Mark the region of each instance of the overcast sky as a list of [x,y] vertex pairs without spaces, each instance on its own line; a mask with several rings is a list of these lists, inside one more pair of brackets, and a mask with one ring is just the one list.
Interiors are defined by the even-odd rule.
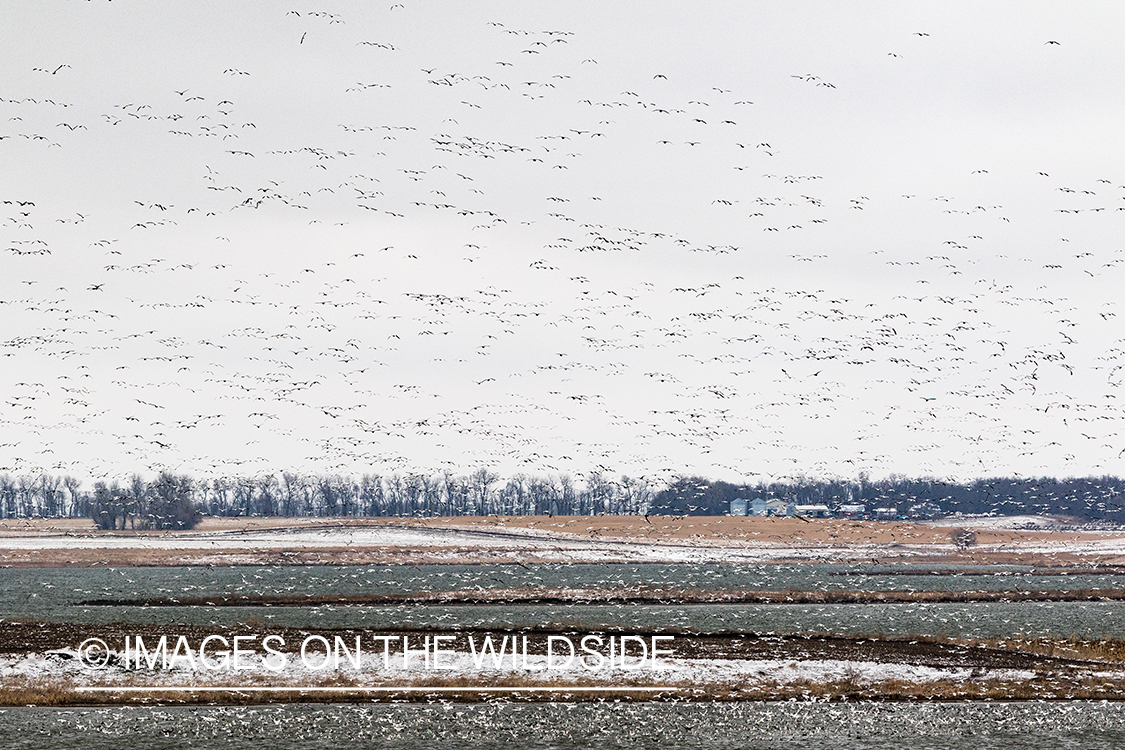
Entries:
[[684,473],[741,481],[791,477],[1056,475],[1121,474],[1125,255],[1124,10],[1119,3],[761,3],[129,2],[2,2],[0,17],[0,471],[69,473],[91,479],[167,469],[206,477],[285,470],[350,473],[403,471],[606,472],[658,478]]

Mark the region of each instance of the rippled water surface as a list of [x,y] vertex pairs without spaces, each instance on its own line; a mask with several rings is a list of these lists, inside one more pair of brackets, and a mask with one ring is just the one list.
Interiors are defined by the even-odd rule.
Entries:
[[352,748],[562,748],[631,747],[856,749],[935,748],[954,750],[1015,748],[1108,750],[1125,746],[1125,705],[1068,701],[1064,703],[852,704],[543,704],[312,706],[58,709],[20,708],[0,710],[0,740],[7,749],[30,750],[77,746],[89,750],[148,750],[160,748],[273,748],[277,750],[323,750],[345,746]]
[[273,626],[312,627],[418,628],[559,626],[585,630],[624,627],[718,631],[1003,637],[1015,634],[1125,638],[1125,602],[1046,602],[849,605],[615,605],[365,606],[329,605],[314,607],[92,607],[79,604],[86,600],[238,594],[289,595],[316,594],[370,594],[530,587],[614,589],[639,584],[697,589],[902,590],[1013,590],[1115,588],[1125,582],[1120,575],[1043,576],[1012,569],[998,569],[983,575],[890,574],[886,566],[683,564],[514,564],[510,565],[428,565],[418,566],[63,569],[9,569],[0,571],[0,618],[92,623],[125,622],[229,625],[251,619]]
[[[638,584],[704,589],[1007,590],[1114,588],[1125,578],[1107,575],[1040,576],[1017,570],[995,570],[986,575],[896,575],[876,566],[791,565],[532,565],[70,569],[0,570],[0,619],[87,622],[230,624],[250,620],[277,626],[447,629],[462,626],[489,628],[554,625],[584,630],[624,627],[718,631],[1004,637],[1019,634],[1125,638],[1125,602],[1095,602],[843,605],[320,606],[259,608],[87,606],[83,600],[233,594],[366,594],[530,587],[618,588]],[[152,748],[273,748],[277,750],[318,750],[341,747],[574,748],[621,747],[775,748],[809,750],[844,748],[987,748],[1081,748],[1092,750],[1125,747],[1125,706],[1105,703],[1037,703],[877,704],[496,703],[464,704],[291,705],[257,707],[0,709],[0,747],[33,750],[73,746],[89,750],[148,750]]]

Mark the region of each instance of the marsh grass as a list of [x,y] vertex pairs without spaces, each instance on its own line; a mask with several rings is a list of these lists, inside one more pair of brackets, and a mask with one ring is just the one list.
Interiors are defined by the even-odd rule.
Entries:
[[[423,688],[419,691],[370,692],[352,679],[337,679],[295,682],[275,691],[252,692],[236,690],[247,683],[233,684],[229,692],[208,692],[174,688],[142,693],[82,693],[69,680],[24,680],[0,689],[0,705],[69,706],[103,704],[221,704],[337,702],[413,702],[560,701],[776,701],[792,699],[814,701],[938,701],[1125,700],[1125,692],[1113,675],[1070,673],[1044,669],[1029,678],[983,674],[963,679],[948,678],[920,683],[898,679],[864,680],[858,669],[829,680],[802,679],[787,681],[759,679],[742,683],[727,682],[699,683],[677,681],[659,684],[667,690],[650,693],[587,690],[604,685],[588,679],[551,683],[568,690],[549,692],[538,690],[541,681],[515,676],[485,680],[461,676],[433,678],[384,686]],[[316,692],[317,687],[353,687],[355,691]],[[485,692],[481,688],[508,688],[511,692]]]

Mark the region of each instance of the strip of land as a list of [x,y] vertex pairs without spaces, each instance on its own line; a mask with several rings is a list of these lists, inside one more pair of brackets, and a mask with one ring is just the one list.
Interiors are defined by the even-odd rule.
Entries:
[[[119,654],[106,666],[95,669],[82,664],[73,646],[90,636],[118,645],[126,635],[137,635],[136,626],[90,626],[37,622],[5,623],[6,636],[0,646],[0,705],[66,705],[158,703],[246,703],[299,701],[444,700],[478,701],[499,696],[519,700],[783,700],[789,698],[911,700],[1027,700],[1120,699],[1119,683],[1125,676],[1125,642],[1010,639],[986,642],[962,642],[938,639],[843,638],[825,635],[674,634],[673,651],[648,667],[626,666],[592,672],[579,666],[551,672],[545,668],[548,636],[580,636],[566,631],[479,632],[460,630],[441,634],[461,644],[470,637],[512,638],[526,644],[526,655],[479,661],[464,649],[447,655],[449,668],[438,673],[426,667],[418,656],[404,660],[397,646],[389,663],[378,657],[357,666],[346,659],[326,672],[301,666],[295,646],[311,636],[333,641],[377,643],[379,637],[409,638],[414,647],[438,632],[277,629],[269,632],[283,636],[289,666],[275,671],[251,668],[239,673],[209,671],[194,664],[123,666]],[[222,630],[210,626],[145,626],[144,635],[150,646],[163,634],[173,643],[182,634],[198,650],[209,635],[262,637],[251,625]],[[652,633],[627,633],[649,639]]]
[[1044,569],[1125,569],[1125,530],[1058,525],[1054,529],[1017,529],[997,527],[992,519],[966,519],[957,526],[918,523],[789,518],[596,516],[592,517],[479,517],[379,519],[209,518],[192,531],[97,531],[90,522],[79,519],[8,521],[0,525],[0,567],[172,566],[185,565],[369,565],[373,564],[587,562],[861,562],[943,565],[1026,565]]
[[347,594],[257,595],[235,594],[200,596],[94,599],[77,602],[79,606],[118,607],[279,607],[440,605],[447,606],[508,605],[559,605],[582,604],[617,605],[773,604],[862,604],[1125,601],[1125,589],[1086,589],[931,591],[903,590],[875,591],[840,590],[710,590],[674,589],[640,586],[627,589],[479,589],[391,594]]

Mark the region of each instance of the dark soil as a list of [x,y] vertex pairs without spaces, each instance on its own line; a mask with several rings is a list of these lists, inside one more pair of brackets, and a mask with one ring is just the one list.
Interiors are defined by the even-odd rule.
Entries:
[[[661,643],[661,648],[671,648],[677,658],[801,660],[827,659],[909,664],[939,668],[958,667],[987,669],[1066,670],[1088,667],[1095,662],[1048,656],[1016,650],[970,645],[932,639],[851,638],[827,635],[785,635],[738,633],[655,633],[615,630],[600,635],[639,635],[647,640],[653,635],[674,635],[674,640]],[[351,643],[357,635],[370,644],[376,636],[393,636],[399,644],[403,635],[420,646],[425,636],[452,635],[458,645],[471,635],[479,639],[488,634],[495,639],[508,635],[528,636],[528,653],[545,654],[548,635],[564,635],[576,640],[588,633],[569,630],[486,631],[470,630],[443,631],[327,629],[263,628],[249,624],[231,627],[144,624],[91,625],[71,623],[5,622],[0,629],[0,653],[24,653],[76,647],[88,637],[102,638],[112,649],[124,643],[124,637],[141,635],[150,645],[166,634],[171,639],[184,635],[195,650],[207,635],[225,636],[279,634],[293,650],[309,635],[321,635],[333,642],[336,635]]]
[[905,603],[1040,602],[1112,601],[1125,600],[1125,589],[1088,589],[937,591],[749,590],[676,590],[639,587],[633,589],[540,590],[536,589],[422,592],[405,594],[337,595],[216,595],[196,597],[85,600],[79,606],[177,607],[192,606],[225,607],[303,607],[327,605],[346,606],[396,606],[409,604],[476,605],[536,605],[603,604],[659,605],[676,604],[860,604]]

